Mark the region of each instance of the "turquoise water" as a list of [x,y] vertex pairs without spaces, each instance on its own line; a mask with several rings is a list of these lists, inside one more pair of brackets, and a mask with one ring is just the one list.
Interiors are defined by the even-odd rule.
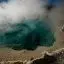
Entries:
[[52,46],[55,40],[54,35],[54,34],[51,30],[50,26],[49,26],[43,21],[42,23],[42,20],[24,20],[24,23],[21,23],[13,25],[15,27],[11,27],[14,28],[12,30],[7,32],[3,35],[1,33],[0,38],[1,45],[3,42],[7,47],[17,50],[25,49],[30,50],[34,50],[39,46]]

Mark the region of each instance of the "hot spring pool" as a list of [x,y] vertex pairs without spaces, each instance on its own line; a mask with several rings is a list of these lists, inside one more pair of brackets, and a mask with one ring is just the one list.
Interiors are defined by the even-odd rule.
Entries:
[[30,50],[34,50],[39,46],[48,46],[48,47],[53,45],[54,41],[55,41],[54,34],[51,30],[50,26],[48,24],[41,20],[24,20],[24,22],[22,23],[13,24],[11,27],[12,29],[11,30],[6,32],[2,35],[0,31],[0,40],[1,44],[3,44],[7,47],[17,50],[25,49]]

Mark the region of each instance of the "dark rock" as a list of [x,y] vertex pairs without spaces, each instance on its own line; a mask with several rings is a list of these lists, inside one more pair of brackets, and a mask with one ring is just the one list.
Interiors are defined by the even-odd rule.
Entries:
[[23,64],[23,62],[15,62],[12,64]]
[[53,64],[58,60],[53,56],[45,55],[44,58],[41,58],[34,61],[33,62],[32,64]]
[[44,57],[37,59],[33,60],[30,64],[64,64],[64,49],[60,49],[62,50],[58,50],[54,52],[50,53],[47,54],[46,52],[44,55]]

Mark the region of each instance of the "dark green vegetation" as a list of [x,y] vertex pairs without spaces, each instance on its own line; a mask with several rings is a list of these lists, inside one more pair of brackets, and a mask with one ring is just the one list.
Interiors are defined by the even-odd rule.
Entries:
[[4,43],[6,46],[16,50],[26,49],[31,50],[33,50],[37,48],[37,46],[49,46],[53,45],[53,44],[55,40],[54,35],[51,31],[50,26],[49,26],[44,22],[43,22],[40,20],[25,20],[24,23],[17,24],[13,25],[12,26],[13,29],[12,30],[5,33],[4,36],[0,36],[0,41],[4,42]]

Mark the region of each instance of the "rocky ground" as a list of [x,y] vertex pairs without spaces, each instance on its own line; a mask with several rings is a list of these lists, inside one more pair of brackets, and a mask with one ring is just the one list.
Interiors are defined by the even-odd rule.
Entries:
[[41,57],[34,59],[33,56],[30,60],[20,61],[22,60],[12,61],[1,61],[0,64],[64,64],[64,48],[57,50],[50,53],[46,51],[47,52],[42,52],[42,53]]

